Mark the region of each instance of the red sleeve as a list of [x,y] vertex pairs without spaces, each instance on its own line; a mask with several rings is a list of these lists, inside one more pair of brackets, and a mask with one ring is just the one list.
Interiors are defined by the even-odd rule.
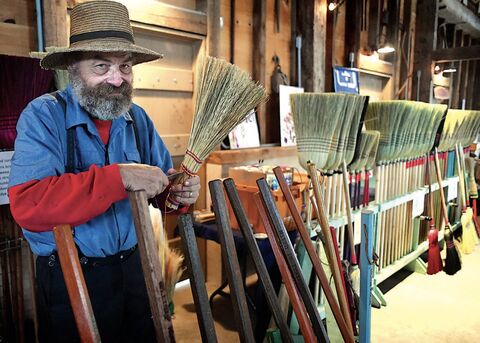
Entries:
[[41,180],[34,180],[8,188],[8,192],[12,214],[18,224],[29,230],[39,232],[52,230],[55,225],[68,224],[75,226],[82,224],[103,213],[115,202],[125,199],[127,195],[120,174],[118,165],[114,164],[104,167],[91,166],[88,171],[77,174],[64,174],[58,177],[54,176],[45,178]]

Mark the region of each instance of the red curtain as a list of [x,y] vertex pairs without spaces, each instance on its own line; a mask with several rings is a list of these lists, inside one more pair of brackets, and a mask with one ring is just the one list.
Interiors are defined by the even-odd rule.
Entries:
[[45,70],[40,67],[38,59],[14,56],[0,55],[0,149],[13,149],[14,143],[16,136],[16,124],[19,116],[22,111],[29,102],[37,97],[54,89],[54,73],[50,70]]

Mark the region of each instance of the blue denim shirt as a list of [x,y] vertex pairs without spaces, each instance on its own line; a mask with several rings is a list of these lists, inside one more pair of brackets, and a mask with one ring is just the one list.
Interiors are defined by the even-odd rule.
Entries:
[[[107,152],[95,125],[87,113],[79,104],[71,86],[58,94],[66,101],[66,116],[62,107],[52,95],[46,94],[32,101],[23,111],[17,124],[17,137],[15,143],[15,151],[12,159],[9,183],[9,187],[33,180],[39,180],[51,176],[59,176],[65,173],[67,154],[67,137],[66,128],[75,127],[75,173],[87,171],[91,165],[105,166],[106,162],[113,163],[142,163],[160,167],[166,173],[172,166],[172,160],[163,142],[156,131],[152,122],[143,109],[136,105],[132,105],[131,111],[135,116],[135,120],[145,161],[141,161],[140,153],[137,149],[132,119],[128,113],[112,121]],[[75,243],[87,257],[102,257],[112,255],[132,247],[137,243],[129,200],[125,199],[113,204],[106,212],[75,228],[74,233]],[[46,256],[52,253],[56,248],[52,231],[38,233],[30,231],[26,227],[23,231],[34,253],[41,256]]]

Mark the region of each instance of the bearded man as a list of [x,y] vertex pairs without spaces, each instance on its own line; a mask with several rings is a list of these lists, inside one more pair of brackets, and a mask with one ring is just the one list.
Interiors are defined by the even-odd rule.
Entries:
[[152,122],[143,109],[132,103],[133,65],[154,60],[162,56],[158,53],[135,45],[127,9],[121,4],[111,1],[91,1],[75,6],[71,13],[70,47],[54,49],[40,61],[43,68],[68,69],[71,83],[65,90],[37,98],[26,107],[19,118],[8,191],[13,217],[22,228],[32,250],[38,256],[36,262],[37,300],[40,342],[75,342],[79,340],[52,232],[53,227],[60,224],[71,224],[102,342],[154,342],[155,337],[148,299],[137,246],[137,242],[127,191],[145,190],[152,202],[161,208],[168,193],[185,208],[196,201],[200,187],[198,177],[190,178],[181,185],[169,187],[168,174],[174,173],[171,158]]

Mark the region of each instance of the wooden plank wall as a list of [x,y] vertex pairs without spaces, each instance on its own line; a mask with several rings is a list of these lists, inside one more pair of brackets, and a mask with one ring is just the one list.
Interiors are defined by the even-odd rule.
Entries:
[[37,39],[36,36],[36,25],[34,1],[24,0],[19,0],[15,1],[9,0],[0,0],[0,54],[22,56],[28,56],[29,51],[36,50]]

